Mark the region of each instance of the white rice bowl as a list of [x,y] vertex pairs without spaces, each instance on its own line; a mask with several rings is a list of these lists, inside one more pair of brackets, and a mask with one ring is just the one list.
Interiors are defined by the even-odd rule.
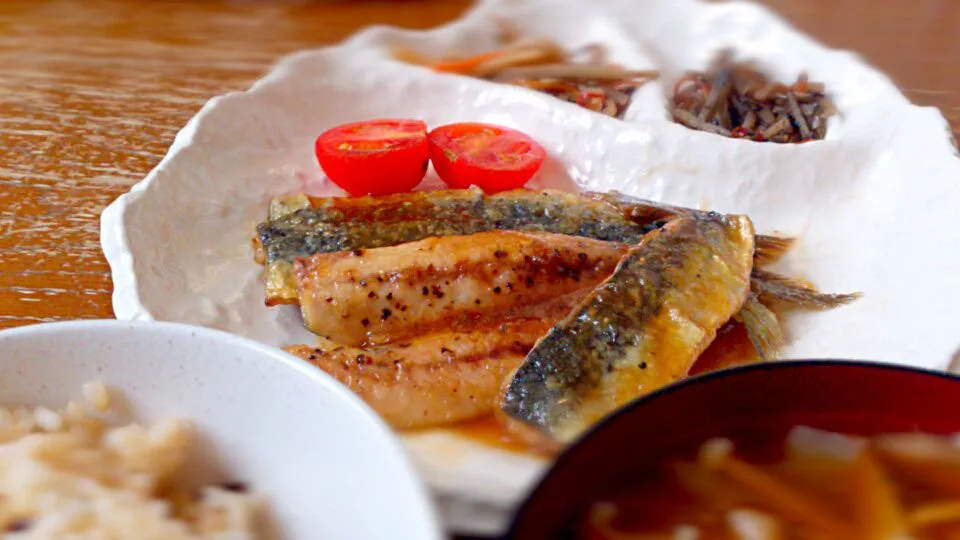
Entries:
[[430,502],[400,447],[384,424],[359,400],[321,372],[280,351],[223,333],[179,324],[87,321],[31,326],[0,333],[0,536],[27,539],[244,540],[258,538],[442,538]]

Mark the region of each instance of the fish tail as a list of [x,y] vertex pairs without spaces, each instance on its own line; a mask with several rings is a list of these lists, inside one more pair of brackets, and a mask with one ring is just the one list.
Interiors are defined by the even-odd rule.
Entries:
[[770,361],[778,359],[782,348],[786,340],[783,330],[775,313],[761,303],[754,294],[750,294],[738,314],[733,318],[743,324],[748,336],[756,351],[760,361]]
[[780,260],[793,245],[795,238],[764,235],[757,235],[755,239],[754,266],[759,267],[767,266],[775,263]]
[[848,304],[861,297],[862,293],[822,293],[810,284],[800,280],[761,270],[754,269],[751,278],[751,288],[755,296],[764,304],[769,305],[778,303],[791,307],[820,310],[826,310]]

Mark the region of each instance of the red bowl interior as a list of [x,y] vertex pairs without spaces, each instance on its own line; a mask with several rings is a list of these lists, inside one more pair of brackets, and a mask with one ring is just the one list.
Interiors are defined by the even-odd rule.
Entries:
[[779,443],[790,428],[799,424],[851,434],[872,435],[887,432],[920,431],[941,434],[960,433],[960,376],[868,362],[822,361],[792,361],[753,365],[695,377],[646,396],[606,419],[563,453],[517,513],[507,537],[526,540],[564,538],[563,532],[584,507],[624,481],[641,481],[651,466],[666,459],[691,456],[705,439],[718,436],[730,437],[740,446]]

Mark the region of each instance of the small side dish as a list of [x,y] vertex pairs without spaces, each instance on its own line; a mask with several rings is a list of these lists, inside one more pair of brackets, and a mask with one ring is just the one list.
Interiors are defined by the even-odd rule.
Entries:
[[[743,138],[758,142],[800,143],[823,139],[826,134],[826,119],[837,112],[822,83],[810,81],[804,72],[791,84],[773,81],[751,62],[733,62],[733,51],[725,50],[718,54],[705,72],[690,71],[678,80],[670,97],[669,113],[674,121],[689,128],[734,138]],[[438,72],[465,75],[529,88],[614,118],[622,118],[636,89],[645,83],[661,77],[657,71],[627,69],[605,61],[603,47],[594,45],[569,54],[558,44],[542,38],[518,37],[512,32],[505,32],[499,49],[471,56],[433,59],[405,50],[395,51],[394,56],[399,60],[429,67]]]
[[606,61],[604,49],[596,44],[568,53],[559,45],[547,39],[527,36],[522,37],[512,30],[501,31],[500,48],[471,56],[448,56],[441,58],[432,58],[407,50],[394,51],[394,56],[399,60],[431,68],[436,72],[470,76],[527,88],[548,94],[562,100],[614,118],[622,118],[636,89],[659,76],[658,72],[649,70],[631,70]]
[[211,485],[197,491],[178,490],[175,479],[187,466],[187,450],[196,437],[187,420],[172,418],[149,426],[138,424],[114,425],[96,413],[107,413],[111,403],[110,393],[102,383],[93,380],[82,388],[86,401],[70,401],[61,411],[44,408],[0,408],[0,492],[4,495],[0,509],[0,530],[19,538],[126,538],[183,540],[216,539],[257,539],[256,525],[262,502],[240,482]]
[[676,83],[673,93],[670,113],[675,121],[689,128],[734,138],[744,138],[759,142],[800,143],[823,139],[826,134],[827,118],[836,113],[835,107],[826,94],[823,83],[809,81],[806,74],[801,74],[793,84],[784,84],[771,80],[752,64],[732,62],[732,51],[724,51],[712,63],[706,72],[689,72]]
[[[443,537],[429,498],[399,442],[372,410],[330,377],[277,349],[224,332],[197,326],[151,321],[86,320],[32,325],[0,331],[0,404],[27,404],[39,407],[0,411],[0,526],[30,527],[9,538],[68,540],[164,540],[168,539],[277,540],[308,538],[347,538],[371,540],[394,537],[438,540]],[[371,506],[379,509],[376,520],[368,519]],[[86,403],[74,398],[82,387]]]
[[747,446],[740,451],[730,439],[718,438],[704,442],[695,461],[679,461],[663,465],[659,476],[650,475],[645,482],[623,487],[589,507],[572,537],[593,540],[675,540],[705,538],[724,540],[782,540],[827,538],[936,540],[957,538],[960,533],[960,449],[955,438],[919,433],[890,433],[867,438],[823,431],[801,426],[793,429],[782,443],[765,449]]

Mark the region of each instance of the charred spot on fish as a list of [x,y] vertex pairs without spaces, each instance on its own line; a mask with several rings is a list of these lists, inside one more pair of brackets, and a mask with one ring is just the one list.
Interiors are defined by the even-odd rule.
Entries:
[[356,363],[359,365],[363,365],[371,362],[370,358],[367,355],[363,354],[359,354],[355,359]]
[[585,252],[581,252],[577,254],[577,257],[580,262],[584,262],[586,261],[588,257],[586,253]]
[[532,288],[534,285],[534,281],[532,277],[530,276],[526,276],[524,280],[525,284],[528,288]]
[[359,282],[359,285],[362,287],[366,287],[367,285],[367,281],[363,279],[362,278]]
[[423,296],[429,296],[430,291],[429,291],[428,287],[424,286],[421,291]]
[[383,283],[385,281],[382,275],[378,275],[377,278],[377,279],[379,283]]
[[648,365],[645,361],[643,361],[638,364],[639,369],[647,369]]
[[364,327],[368,327],[370,323],[370,322],[368,318],[365,318],[361,320],[361,325]]
[[500,294],[501,292],[501,287],[497,286],[493,288],[493,293],[496,294]]
[[388,301],[393,299],[393,295],[392,292],[389,292],[386,296],[386,298]]
[[362,249],[356,249],[351,252],[351,253],[353,256],[357,256],[358,257],[363,256],[364,252],[364,250]]
[[500,259],[505,257],[509,254],[505,251],[499,249],[494,252],[494,257],[498,259]]
[[506,285],[506,288],[508,291],[512,291],[513,290],[513,286],[512,283],[508,282]]
[[310,354],[308,357],[309,360],[314,361],[318,359],[317,355],[315,354]]
[[476,300],[475,298],[475,302],[474,300],[475,305],[480,305],[481,303],[481,301],[478,297]]
[[326,303],[332,303],[334,299],[332,298],[334,297],[327,297],[325,300]]
[[373,291],[370,291],[368,294],[368,298],[373,299],[378,297],[377,293]]
[[448,355],[453,354],[453,351],[446,347],[441,347],[440,350],[441,354]]
[[382,312],[381,313],[381,321],[385,321],[390,318],[391,314],[392,316],[392,311],[391,310],[387,308],[383,308]]
[[434,285],[431,287],[433,295],[438,299],[442,299],[445,295],[445,293],[444,293],[439,285]]

